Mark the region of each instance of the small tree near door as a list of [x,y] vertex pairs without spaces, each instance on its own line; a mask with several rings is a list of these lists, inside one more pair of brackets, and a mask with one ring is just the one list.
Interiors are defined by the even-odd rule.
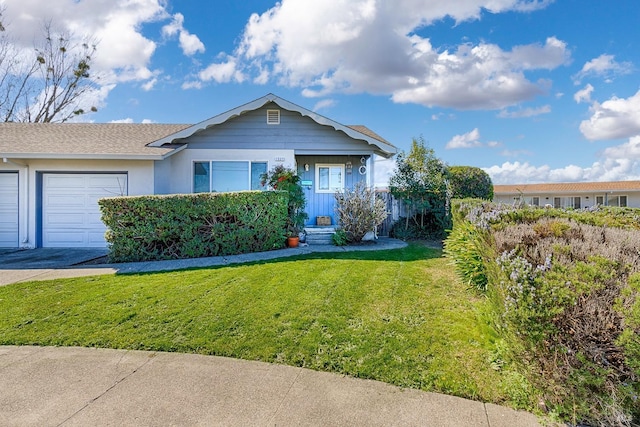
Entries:
[[394,230],[402,227],[404,237],[416,238],[431,237],[442,237],[446,228],[450,226],[448,171],[447,165],[443,161],[436,157],[434,150],[426,146],[424,138],[413,139],[411,149],[408,153],[402,152],[397,156],[395,173],[390,179],[389,189],[392,195],[403,203],[409,213],[404,220],[404,224],[399,223],[394,226]]

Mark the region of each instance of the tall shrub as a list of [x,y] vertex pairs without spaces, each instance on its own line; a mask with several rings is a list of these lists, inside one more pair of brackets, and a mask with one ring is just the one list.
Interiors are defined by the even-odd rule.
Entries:
[[335,192],[337,222],[346,234],[349,241],[356,242],[360,242],[367,232],[374,231],[376,227],[382,223],[387,217],[386,204],[380,198],[376,197],[375,192],[364,183],[360,182],[354,186],[353,190],[346,189],[342,192]]
[[449,181],[452,197],[461,199],[466,198],[476,198],[488,200],[493,200],[493,184],[489,175],[483,170],[477,167],[467,166],[451,166],[449,169]]

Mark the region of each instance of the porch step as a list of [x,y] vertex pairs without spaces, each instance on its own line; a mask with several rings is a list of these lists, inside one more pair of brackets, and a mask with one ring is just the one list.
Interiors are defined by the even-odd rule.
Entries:
[[305,227],[306,238],[306,242],[311,245],[328,245],[332,244],[332,237],[335,232],[335,227]]

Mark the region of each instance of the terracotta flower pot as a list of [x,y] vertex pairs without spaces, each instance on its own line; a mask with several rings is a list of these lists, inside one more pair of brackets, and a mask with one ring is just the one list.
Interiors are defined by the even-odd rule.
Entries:
[[299,243],[299,237],[295,236],[296,237],[288,237],[287,240],[287,246],[291,248],[293,248],[298,247]]

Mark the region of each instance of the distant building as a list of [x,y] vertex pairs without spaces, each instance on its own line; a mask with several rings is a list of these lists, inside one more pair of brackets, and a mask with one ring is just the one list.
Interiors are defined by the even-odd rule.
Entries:
[[596,205],[640,208],[640,181],[616,181],[614,182],[586,182],[564,183],[525,184],[513,185],[494,185],[494,202],[511,204],[521,199],[527,204],[533,206],[544,206],[549,205],[555,208],[572,208],[579,209]]

